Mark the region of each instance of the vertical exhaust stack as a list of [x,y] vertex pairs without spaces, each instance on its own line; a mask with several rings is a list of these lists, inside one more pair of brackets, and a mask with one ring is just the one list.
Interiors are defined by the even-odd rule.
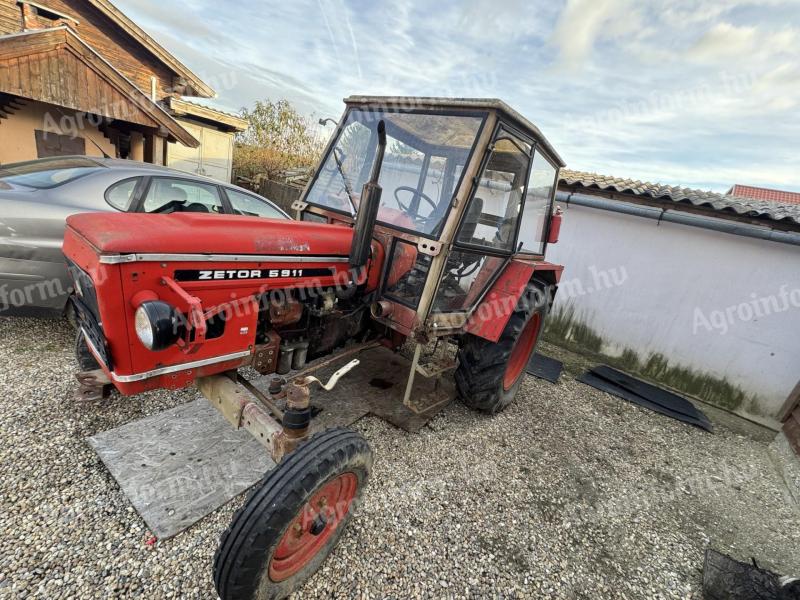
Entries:
[[382,119],[377,126],[378,140],[377,152],[373,165],[369,181],[363,186],[358,208],[358,212],[354,226],[354,233],[351,247],[349,264],[353,271],[363,268],[366,264],[370,254],[372,237],[375,226],[382,193],[382,188],[378,183],[386,146],[386,139],[385,124]]

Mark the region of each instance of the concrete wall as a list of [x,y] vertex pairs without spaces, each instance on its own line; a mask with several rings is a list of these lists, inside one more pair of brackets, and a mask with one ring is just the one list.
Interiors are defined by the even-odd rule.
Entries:
[[566,208],[559,243],[549,248],[547,259],[566,266],[549,331],[550,336],[565,337],[574,345],[608,357],[619,365],[774,427],[778,411],[800,376],[800,247],[759,240],[572,205]]
[[40,130],[67,135],[76,135],[86,139],[85,147],[87,155],[101,157],[103,153],[89,140],[94,140],[109,156],[116,156],[116,150],[108,138],[79,113],[40,102],[29,101],[26,105],[4,119],[0,119],[0,164],[37,159],[37,152],[34,130]]

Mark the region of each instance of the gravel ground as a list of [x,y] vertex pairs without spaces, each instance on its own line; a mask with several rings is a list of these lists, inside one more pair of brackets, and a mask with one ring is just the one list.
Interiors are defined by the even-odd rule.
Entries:
[[[800,575],[800,514],[782,484],[763,440],[742,435],[722,424],[714,436],[638,408],[565,377],[557,386],[528,377],[514,406],[492,419],[452,404],[419,433],[413,436],[371,417],[356,424],[374,447],[377,465],[363,504],[335,552],[296,598],[336,597],[383,598],[435,597],[450,598],[698,598],[703,552],[708,545],[742,558],[756,557],[760,563],[783,573]],[[209,567],[217,540],[241,499],[231,503],[171,540],[149,545],[150,533],[84,439],[90,435],[193,399],[195,392],[145,394],[140,397],[81,403],[73,398],[72,330],[65,322],[0,319],[0,426],[3,432],[0,447],[0,597],[71,598],[146,597],[215,598]]]

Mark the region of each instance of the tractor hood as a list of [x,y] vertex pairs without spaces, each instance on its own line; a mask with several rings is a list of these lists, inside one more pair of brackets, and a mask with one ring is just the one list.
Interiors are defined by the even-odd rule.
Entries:
[[241,216],[189,213],[156,214],[134,213],[88,213],[67,217],[67,226],[94,247],[99,254],[207,254],[348,256],[354,231],[350,227],[288,220]]

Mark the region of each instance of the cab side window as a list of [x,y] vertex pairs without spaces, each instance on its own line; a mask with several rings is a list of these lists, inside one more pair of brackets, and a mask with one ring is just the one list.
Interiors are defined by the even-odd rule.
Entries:
[[215,185],[179,179],[157,177],[152,180],[143,203],[143,211],[149,213],[195,212],[200,213],[224,213],[218,189]]
[[501,130],[498,134],[474,195],[466,212],[457,240],[461,244],[466,244],[504,251],[512,251],[530,157],[531,149],[529,144],[508,132]]
[[528,184],[519,236],[520,252],[528,252],[541,255],[544,251],[546,230],[550,216],[556,175],[556,167],[549,162],[542,154],[537,151],[534,159]]

